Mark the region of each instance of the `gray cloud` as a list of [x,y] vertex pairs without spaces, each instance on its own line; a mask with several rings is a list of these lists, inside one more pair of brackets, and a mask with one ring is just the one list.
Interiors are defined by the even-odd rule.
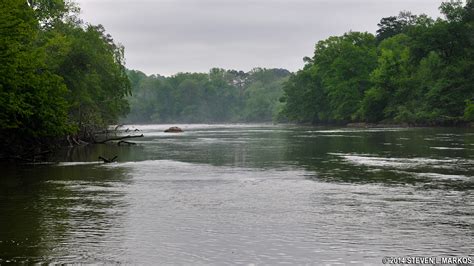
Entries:
[[246,70],[256,67],[282,67],[293,71],[303,67],[302,57],[312,55],[315,43],[332,35],[339,35],[350,30],[376,32],[378,21],[383,17],[397,14],[402,10],[409,10],[416,14],[425,13],[434,17],[439,16],[438,7],[442,0],[285,0],[138,0],[134,1],[116,0],[77,0],[82,10],[81,18],[93,24],[103,24],[116,40],[125,46],[126,52],[127,67],[140,70],[148,74],[158,73],[165,75],[189,71],[206,72],[213,67],[219,67]]

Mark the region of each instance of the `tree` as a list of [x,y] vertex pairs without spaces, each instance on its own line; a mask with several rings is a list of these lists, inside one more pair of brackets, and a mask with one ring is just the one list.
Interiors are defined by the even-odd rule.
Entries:
[[[442,14],[444,14],[448,22],[460,22],[463,20],[464,16],[465,10],[463,6],[463,1],[459,0],[449,0],[449,1],[441,3],[439,10],[440,10]],[[466,4],[466,8],[468,7]]]
[[401,107],[404,110],[411,108],[403,107],[408,104],[413,97],[414,93],[414,89],[410,81],[410,76],[412,71],[410,63],[410,51],[407,45],[409,38],[405,34],[400,34],[383,41],[379,46],[378,66],[373,71],[370,76],[373,87],[367,93],[361,110],[362,116],[370,121],[374,121],[385,118],[394,118],[401,114],[399,111]]
[[64,97],[66,88],[61,77],[49,71],[45,63],[45,50],[41,47],[37,47],[35,42],[38,34],[38,24],[33,11],[24,1],[18,0],[0,2],[0,5],[0,54],[0,134],[3,140],[1,145],[6,145],[5,150],[16,149],[18,145],[29,143],[41,137],[50,137],[59,136],[68,132],[70,128],[67,122],[67,106]]
[[348,121],[352,120],[355,113],[358,109],[364,93],[370,86],[369,76],[376,65],[376,45],[374,36],[368,33],[350,32],[340,37],[332,37],[317,44],[313,60],[317,66],[317,70],[321,78],[321,83],[327,96],[331,113],[330,118],[336,121]]
[[73,3],[60,0],[10,0],[0,2],[0,135],[3,139],[1,151],[7,150],[15,154],[31,149],[39,149],[43,146],[53,144],[59,139],[69,134],[88,133],[92,130],[116,122],[118,117],[126,113],[128,106],[125,96],[131,91],[128,78],[125,72],[123,47],[116,45],[110,35],[106,34],[102,26],[85,25],[76,19],[73,12],[77,11]]
[[472,100],[466,100],[466,106],[464,112],[464,119],[467,121],[474,121],[474,104]]
[[30,8],[34,10],[35,17],[41,27],[45,29],[49,29],[54,27],[59,24],[62,24],[65,20],[70,21],[77,22],[81,21],[76,17],[80,10],[76,3],[70,0],[27,0],[26,2]]
[[110,35],[106,34],[102,25],[97,26],[87,25],[83,29],[80,25],[70,24],[63,24],[55,29],[49,34],[63,40],[64,46],[56,50],[64,50],[64,54],[50,65],[54,72],[63,77],[68,89],[67,99],[69,104],[69,116],[82,135],[86,135],[98,128],[117,121],[118,117],[125,114],[128,110],[128,104],[125,98],[130,92],[130,86],[124,65],[123,47],[116,45]]
[[[380,28],[375,32],[377,33],[376,37],[378,42],[380,42],[384,40],[404,32],[408,27],[413,25],[420,21],[419,17],[407,11],[401,11],[398,16],[393,16],[382,18],[380,22],[376,25]],[[421,18],[425,18],[426,16],[422,14]]]
[[284,96],[280,99],[285,104],[280,114],[280,118],[285,117],[292,121],[316,123],[321,122],[327,122],[329,118],[329,109],[327,105],[327,96],[324,91],[322,86],[320,77],[317,73],[317,67],[312,63],[307,63],[304,68],[293,75],[291,75],[289,79],[284,85]]

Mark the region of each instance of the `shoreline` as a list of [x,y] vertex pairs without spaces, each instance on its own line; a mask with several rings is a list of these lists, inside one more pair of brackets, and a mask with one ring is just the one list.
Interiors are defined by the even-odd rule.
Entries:
[[[309,122],[274,122],[270,121],[260,122],[197,122],[193,123],[178,121],[174,122],[158,123],[135,122],[137,123],[131,122],[121,124],[121,126],[138,126],[161,125],[165,126],[182,125],[252,125],[267,125],[265,126],[274,125],[284,125],[307,126],[318,126],[337,127],[360,128],[421,128],[425,127],[430,128],[474,128],[474,122],[469,122],[447,123],[443,124],[423,123],[409,124],[411,123],[379,123],[357,122],[346,123],[340,122],[311,123]],[[109,128],[113,128],[117,125],[109,125]]]
[[408,123],[378,123],[356,122],[351,123],[276,123],[279,124],[297,125],[304,126],[310,126],[325,127],[323,126],[332,127],[355,128],[474,128],[474,122],[450,123],[443,124],[421,123],[412,124]]
[[466,122],[467,123],[447,124],[426,124],[420,123],[416,124],[402,123],[393,123],[395,124],[387,123],[368,123],[363,122],[359,123],[349,123],[345,125],[345,127],[352,128],[386,128],[390,127],[395,128],[474,128],[474,123],[470,123]]

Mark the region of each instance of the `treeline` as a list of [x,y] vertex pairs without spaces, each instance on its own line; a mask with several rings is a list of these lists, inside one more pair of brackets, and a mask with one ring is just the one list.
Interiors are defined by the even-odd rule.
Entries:
[[155,75],[147,76],[143,73],[138,71],[129,71],[128,75],[132,86],[132,95],[129,99],[131,111],[125,122],[134,123],[169,123],[173,122],[192,123],[237,122],[265,122],[272,121],[283,107],[279,100],[283,94],[282,84],[288,79],[290,72],[283,69],[268,69],[256,68],[249,72],[214,68],[207,73],[179,73],[170,77]]
[[450,125],[474,121],[474,2],[470,0],[465,3],[455,0],[443,3],[440,8],[444,18],[433,19],[425,15],[416,15],[406,12],[380,20],[377,34],[351,32],[321,41],[317,44],[312,58],[305,58],[306,63],[303,69],[293,74],[283,69],[255,69],[249,72],[213,68],[207,73],[180,73],[170,77],[156,75],[148,76],[138,71],[127,71],[124,66],[124,48],[114,42],[101,25],[96,26],[82,22],[77,16],[79,9],[73,2],[64,0],[7,0],[0,3],[0,159],[6,154],[35,153],[45,144],[55,143],[66,136],[70,139],[87,138],[95,131],[115,122],[131,110],[125,122],[144,123],[165,123],[240,122],[289,121],[316,123],[337,123],[360,122]]
[[72,137],[86,137],[93,131],[114,122],[128,111],[128,104],[125,98],[130,92],[130,86],[124,66],[123,47],[114,43],[113,39],[107,34],[101,25],[96,26],[84,23],[77,18],[79,8],[71,1],[55,0],[7,0],[0,3],[0,154],[14,154],[29,153],[68,135]]
[[451,1],[443,3],[439,9],[445,18],[433,19],[425,15],[414,15],[408,12],[402,12],[397,16],[388,17],[381,20],[375,36],[369,33],[349,32],[342,36],[332,37],[317,43],[313,57],[304,59],[306,63],[303,69],[292,75],[284,87],[285,95],[281,100],[286,103],[282,114],[293,121],[315,123],[337,123],[360,122],[391,123],[405,123],[423,125],[453,125],[474,120],[474,2],[470,0],[465,4],[461,1]]

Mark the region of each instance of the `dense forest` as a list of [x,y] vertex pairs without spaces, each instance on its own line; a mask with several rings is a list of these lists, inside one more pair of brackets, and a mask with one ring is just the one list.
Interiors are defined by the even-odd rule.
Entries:
[[293,121],[315,123],[337,123],[360,122],[385,123],[403,123],[419,125],[453,125],[474,120],[474,2],[470,0],[464,5],[462,1],[443,2],[439,9],[444,16],[435,20],[425,15],[414,15],[409,12],[402,12],[397,16],[386,17],[381,20],[376,35],[358,32],[349,32],[341,36],[334,36],[317,43],[313,57],[305,59],[305,65],[303,69],[292,75],[284,87],[285,95],[282,100],[286,103],[282,114]]
[[77,16],[79,9],[74,3],[60,0],[9,0],[0,2],[0,139],[0,155],[19,154],[30,154],[40,151],[42,146],[47,146],[69,136],[75,141],[79,137],[85,138],[95,129],[117,121],[118,117],[127,113],[129,107],[125,97],[130,94],[130,86],[124,65],[124,48],[114,43],[110,35],[106,34],[103,27],[83,23]]
[[148,76],[138,71],[129,71],[129,76],[132,86],[132,95],[129,99],[131,112],[125,121],[131,123],[162,123],[179,122],[188,123],[231,122],[268,122],[276,119],[284,106],[279,101],[283,94],[283,85],[288,79],[290,72],[283,69],[268,69],[256,68],[248,72],[215,68],[206,73],[179,73],[170,77],[164,77],[157,75]]

